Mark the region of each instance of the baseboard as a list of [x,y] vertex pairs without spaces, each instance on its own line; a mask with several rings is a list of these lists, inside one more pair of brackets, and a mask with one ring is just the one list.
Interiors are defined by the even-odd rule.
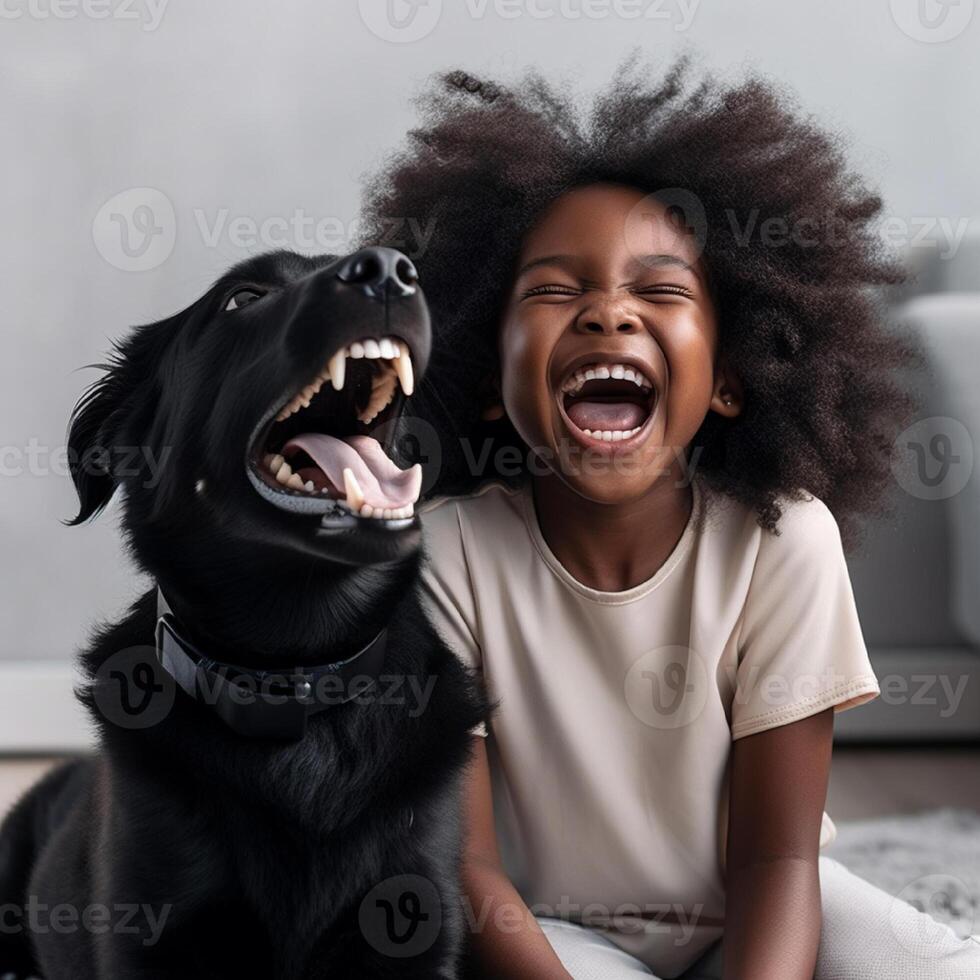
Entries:
[[94,741],[91,723],[73,695],[77,679],[73,666],[64,662],[26,663],[27,662],[0,662],[0,754],[22,754],[71,753],[90,749]]

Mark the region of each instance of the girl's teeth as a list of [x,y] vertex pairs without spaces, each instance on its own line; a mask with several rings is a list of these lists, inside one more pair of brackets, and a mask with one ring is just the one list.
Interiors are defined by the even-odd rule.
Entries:
[[613,441],[622,441],[631,437],[640,431],[641,425],[629,430],[596,430],[584,429],[585,434],[597,440],[608,442]]
[[569,394],[577,394],[587,381],[598,379],[603,380],[611,378],[619,380],[628,380],[644,390],[652,388],[652,384],[642,372],[624,364],[612,364],[608,365],[594,365],[579,369],[562,384],[562,392]]

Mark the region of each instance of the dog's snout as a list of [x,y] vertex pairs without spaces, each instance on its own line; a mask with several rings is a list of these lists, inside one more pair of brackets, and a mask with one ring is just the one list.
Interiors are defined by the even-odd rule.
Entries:
[[358,250],[342,261],[336,273],[338,279],[346,283],[358,286],[370,297],[382,300],[388,296],[405,297],[413,295],[417,289],[418,274],[412,262],[400,250],[384,247],[369,247]]

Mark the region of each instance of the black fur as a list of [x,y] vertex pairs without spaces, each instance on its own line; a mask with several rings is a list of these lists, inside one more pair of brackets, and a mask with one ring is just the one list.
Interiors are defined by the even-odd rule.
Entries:
[[[242,263],[185,312],[137,330],[120,344],[107,371],[78,406],[69,441],[82,521],[100,512],[118,488],[123,490],[122,522],[132,556],[160,585],[195,642],[218,659],[247,666],[298,666],[343,659],[387,625],[390,633],[383,675],[402,679],[401,697],[387,681],[381,697],[334,706],[312,718],[305,738],[292,742],[245,738],[231,731],[210,709],[170,686],[154,658],[155,593],[146,593],[122,620],[100,629],[81,659],[88,681],[79,693],[100,729],[98,755],[60,767],[26,794],[0,830],[0,971],[55,980],[306,978],[456,977],[464,929],[458,881],[459,777],[469,755],[470,729],[485,716],[485,702],[466,670],[435,637],[416,595],[419,531],[417,518],[398,530],[359,518],[331,531],[315,516],[286,513],[261,498],[244,473],[249,441],[262,414],[303,385],[335,349],[361,336],[399,335],[410,343],[418,371],[428,359],[428,319],[422,295],[374,297],[337,278],[338,260],[276,253]],[[120,669],[126,681],[169,705],[162,718],[145,728],[105,706],[120,699]],[[75,909],[77,928],[57,928],[41,914],[16,931],[16,912],[32,903]],[[260,300],[227,313],[227,298],[246,285],[266,292]],[[427,702],[406,695],[408,682],[421,692],[433,681]],[[377,932],[391,915],[395,934]]]

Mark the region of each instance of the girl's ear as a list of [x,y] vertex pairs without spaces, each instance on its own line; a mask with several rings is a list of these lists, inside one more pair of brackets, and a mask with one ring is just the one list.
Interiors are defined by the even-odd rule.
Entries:
[[480,417],[485,421],[497,421],[503,418],[506,413],[502,400],[499,377],[495,375],[484,384],[482,394],[484,407]]
[[720,361],[715,373],[714,387],[709,409],[726,418],[736,418],[740,413],[744,403],[744,396],[741,384],[734,372],[724,363]]

